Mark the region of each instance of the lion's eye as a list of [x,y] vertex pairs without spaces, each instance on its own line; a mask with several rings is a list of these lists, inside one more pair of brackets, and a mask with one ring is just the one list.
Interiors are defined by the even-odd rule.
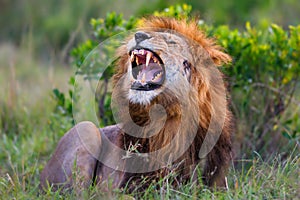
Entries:
[[189,61],[185,60],[184,59],[183,64],[185,70],[190,69],[191,65]]
[[186,77],[188,81],[190,81],[191,73],[191,64],[188,60],[184,60],[183,63],[183,73],[182,71],[183,75],[184,76]]
[[177,41],[176,43],[171,34],[166,34],[168,35],[163,35],[163,40],[167,42],[167,44],[171,44],[172,45],[177,44]]
[[170,44],[178,44],[173,40],[168,40],[167,43]]

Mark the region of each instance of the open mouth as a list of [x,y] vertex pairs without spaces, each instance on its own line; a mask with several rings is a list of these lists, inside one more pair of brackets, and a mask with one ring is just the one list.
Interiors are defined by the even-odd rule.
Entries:
[[163,63],[160,57],[155,53],[149,50],[145,49],[135,49],[129,52],[132,68],[132,75],[134,79],[134,81],[131,86],[131,89],[136,90],[140,90],[147,91],[154,90],[162,86],[163,83],[165,78],[165,70],[163,66]]

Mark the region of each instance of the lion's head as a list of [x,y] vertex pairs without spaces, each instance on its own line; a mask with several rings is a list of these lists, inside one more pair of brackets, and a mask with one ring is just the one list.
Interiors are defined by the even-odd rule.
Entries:
[[159,104],[169,108],[170,112],[177,109],[176,106],[170,109],[170,105],[176,103],[176,99],[178,100],[187,99],[187,103],[194,104],[189,107],[198,107],[204,114],[200,116],[199,122],[204,128],[208,126],[211,114],[215,110],[211,106],[211,93],[218,93],[219,86],[215,85],[215,67],[231,61],[230,56],[223,52],[221,47],[217,45],[214,39],[207,37],[199,28],[196,20],[187,21],[185,20],[176,20],[172,18],[158,17],[150,17],[142,20],[138,29],[119,50],[119,54],[120,58],[118,71],[114,78],[115,83],[122,79],[121,84],[126,94],[125,96],[131,104],[134,104],[146,106],[152,104]]
[[216,45],[214,40],[207,38],[203,32],[199,30],[196,21],[185,22],[184,20],[180,21],[174,19],[158,17],[152,17],[143,20],[137,31],[124,46],[120,50],[121,57],[120,62],[120,68],[115,78],[116,81],[127,72],[128,99],[133,103],[147,105],[167,88],[175,92],[179,89],[179,85],[184,86],[187,84],[200,84],[194,80],[198,78],[200,71],[201,80],[205,82],[206,77],[201,73],[202,69],[209,65],[211,60],[217,65],[230,62],[230,57],[222,51],[220,47]]
[[[231,61],[230,56],[222,51],[221,47],[217,45],[214,39],[208,37],[200,30],[196,20],[187,21],[161,17],[144,18],[137,30],[119,50],[119,61],[117,71],[114,80],[117,100],[126,99],[119,108],[119,115],[125,131],[125,149],[129,144],[136,143],[141,144],[137,151],[142,152],[154,152],[153,165],[159,162],[166,167],[171,159],[171,166],[181,166],[180,174],[191,174],[189,166],[201,165],[203,172],[204,181],[209,185],[215,184],[224,186],[224,175],[229,163],[231,152],[232,116],[227,104],[227,93],[223,81],[222,73],[215,67]],[[167,118],[161,117],[161,107],[155,111],[158,117],[151,118],[151,109],[158,104],[164,108]],[[135,131],[134,137],[127,135]]]
[[[175,143],[172,148],[164,149],[162,156],[166,160],[171,153],[181,154],[184,145],[193,149],[188,151],[197,154],[209,129],[212,130],[211,135],[218,135],[230,119],[230,112],[227,107],[226,96],[226,90],[222,81],[222,75],[216,67],[231,61],[230,56],[223,52],[221,47],[216,44],[215,40],[207,37],[199,28],[196,20],[187,21],[161,17],[144,18],[137,30],[119,50],[119,61],[116,75],[114,77],[114,82],[116,86],[117,101],[125,99],[122,106],[118,107],[121,124],[128,125],[125,132],[136,132],[135,137],[140,138],[148,138],[144,146],[146,151],[156,151],[173,142]],[[167,115],[166,119],[160,116],[152,120],[151,115],[151,109],[157,104],[163,106]],[[190,152],[182,156],[189,164],[193,163]],[[224,136],[228,138],[230,134],[225,131]],[[180,135],[176,142],[175,135]],[[159,110],[155,113],[162,116]],[[146,128],[135,127],[135,124]],[[192,141],[197,138],[198,143]],[[158,124],[164,124],[163,128]]]

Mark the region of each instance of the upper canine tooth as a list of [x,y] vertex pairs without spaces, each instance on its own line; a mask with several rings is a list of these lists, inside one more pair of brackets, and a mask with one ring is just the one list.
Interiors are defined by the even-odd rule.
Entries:
[[138,55],[137,57],[136,55],[136,62],[138,66],[139,64]]
[[132,53],[130,57],[131,62],[135,61],[134,60],[134,54]]
[[151,52],[147,52],[146,59],[146,66],[148,66],[151,58],[153,55]]

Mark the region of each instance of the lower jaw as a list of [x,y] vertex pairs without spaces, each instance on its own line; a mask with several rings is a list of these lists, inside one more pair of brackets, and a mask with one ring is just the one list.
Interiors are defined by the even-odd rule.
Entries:
[[137,81],[135,81],[131,86],[131,90],[144,91],[151,91],[159,89],[162,85],[161,83],[157,83],[149,82],[147,84],[143,84]]
[[129,91],[128,98],[130,102],[134,104],[149,105],[154,98],[159,94],[159,91],[157,90],[146,91],[140,90],[134,90],[130,89]]

